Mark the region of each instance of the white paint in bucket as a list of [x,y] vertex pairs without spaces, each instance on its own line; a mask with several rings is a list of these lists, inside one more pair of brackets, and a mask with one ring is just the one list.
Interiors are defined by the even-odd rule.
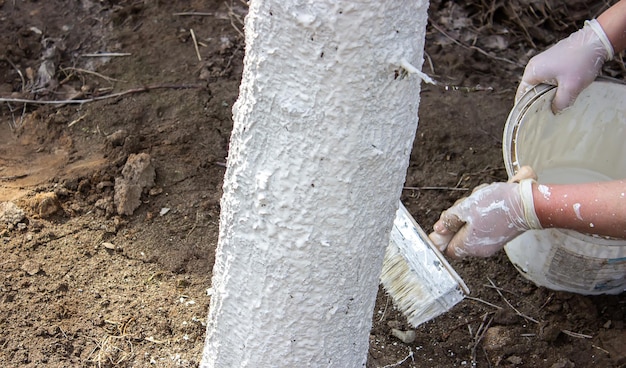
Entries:
[[[503,147],[505,165],[510,178],[522,165],[529,165],[535,169],[539,183],[561,184],[590,182],[626,178],[626,85],[605,80],[598,80],[584,90],[571,108],[557,115],[551,113],[550,104],[555,91],[553,86],[541,85],[528,92],[514,107],[508,117],[504,132]],[[505,248],[508,257],[521,274],[538,285],[553,289],[585,294],[617,294],[626,290],[626,240],[607,238],[561,229],[544,229],[528,231],[507,244]],[[543,196],[549,196],[548,191],[542,191]]]
[[539,183],[554,184],[579,184],[593,182],[613,180],[612,178],[596,171],[577,167],[551,167],[538,172],[536,172],[540,180],[538,180]]

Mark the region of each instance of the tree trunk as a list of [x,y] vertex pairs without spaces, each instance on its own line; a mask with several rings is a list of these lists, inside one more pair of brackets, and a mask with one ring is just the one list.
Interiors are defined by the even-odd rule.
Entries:
[[246,53],[239,97],[233,109],[234,121],[221,207],[220,229],[202,367],[362,367],[366,363],[372,317],[384,253],[402,189],[417,124],[420,78],[406,74],[407,63],[422,66],[428,1],[251,0],[245,26]]

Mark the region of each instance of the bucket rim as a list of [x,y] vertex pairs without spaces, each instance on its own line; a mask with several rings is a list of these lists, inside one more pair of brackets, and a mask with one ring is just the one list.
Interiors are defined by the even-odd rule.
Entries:
[[[535,102],[549,92],[557,88],[556,85],[542,83],[537,85],[526,91],[518,101],[514,105],[507,118],[505,125],[502,144],[504,163],[508,178],[512,178],[521,167],[517,157],[517,137],[522,119]],[[593,234],[580,232],[567,229],[553,228],[555,230],[566,235],[601,245],[612,246],[624,246],[624,240],[616,238],[600,236]],[[594,82],[618,84],[626,86],[626,81],[604,76],[599,76]]]
[[[524,93],[520,99],[514,103],[514,105],[507,117],[504,130],[504,136],[502,142],[505,169],[509,178],[513,177],[520,167],[517,157],[516,148],[516,140],[520,119],[528,110],[534,102],[545,94],[558,87],[552,84],[542,83],[534,86]],[[598,76],[592,83],[602,82],[618,84],[626,86],[626,81],[606,76]]]
[[506,120],[502,144],[505,168],[509,178],[513,177],[520,167],[519,163],[517,159],[516,139],[520,123],[520,117],[524,116],[526,112],[536,100],[540,98],[549,91],[556,88],[558,86],[546,84],[539,84],[525,92],[519,100],[515,103]]

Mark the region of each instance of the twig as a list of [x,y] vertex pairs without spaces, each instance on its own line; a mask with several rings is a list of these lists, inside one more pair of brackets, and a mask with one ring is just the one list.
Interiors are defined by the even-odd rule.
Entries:
[[190,239],[189,238],[193,231],[197,228],[199,221],[200,216],[200,212],[198,210],[196,213],[195,220],[194,224],[187,234],[186,239]]
[[506,292],[516,296],[519,295],[514,292],[500,287],[498,287],[493,285],[483,284],[484,287],[490,288]]
[[504,3],[505,5],[509,5],[511,9],[510,15],[511,14],[515,15],[513,17],[514,22],[518,24],[522,30],[526,39],[526,40],[532,47],[532,48],[536,49],[538,48],[536,44],[534,43],[533,39],[524,23],[520,17],[517,11],[516,11],[511,3]]
[[67,70],[74,71],[81,73],[91,74],[106,80],[109,81],[120,81],[120,80],[106,76],[96,72],[84,69],[71,67],[66,67],[59,70],[63,72]]
[[[451,334],[451,333],[459,328],[470,324],[471,323],[475,322],[478,318],[476,317],[468,321],[467,319],[466,321],[456,325],[449,328],[443,333],[442,332],[442,337],[443,339],[447,339]],[[470,327],[468,326],[468,328],[472,328]]]
[[154,85],[131,89],[124,91],[107,95],[95,97],[87,99],[63,100],[40,100],[4,98],[0,98],[0,102],[13,102],[20,103],[43,104],[51,104],[55,105],[64,104],[80,104],[124,96],[129,94],[145,92],[158,89],[191,89],[195,88],[200,89],[206,87],[203,85]]
[[421,187],[413,187],[409,186],[407,187],[403,187],[403,190],[440,190],[461,191],[467,191],[470,189],[468,188],[448,187],[439,187],[435,186],[431,187],[427,186]]
[[22,125],[26,111],[26,104],[24,104],[22,110],[22,114],[20,118],[20,122],[19,124],[17,123],[15,118],[15,114],[14,114],[17,109],[14,109],[8,101],[7,105],[11,114],[11,121],[8,122],[9,128],[10,126],[11,131],[15,131],[16,129]]
[[592,347],[597,349],[609,355],[610,355],[610,352],[598,346],[592,344]]
[[199,61],[202,61],[202,59],[199,51],[198,44],[195,34],[196,33],[192,30],[194,29],[190,29],[190,33],[193,41],[194,47],[197,57]]
[[552,299],[554,295],[555,294],[550,294],[548,298],[546,300],[541,306],[539,309],[540,312]]
[[[474,344],[471,350],[471,356],[472,366],[476,366],[476,349],[483,338],[490,325],[493,320],[493,315],[490,316],[490,313],[486,313],[483,318],[481,324],[473,337],[474,339]],[[490,317],[486,324],[484,323],[489,315]]]
[[495,89],[492,87],[484,87],[478,84],[479,85],[477,85],[473,87],[460,86],[452,85],[442,85],[445,91],[460,91],[469,93],[471,92],[488,91],[492,91]]
[[398,362],[393,364],[386,365],[380,368],[389,368],[396,367],[405,362],[407,359],[412,358],[414,354],[411,348],[409,348],[409,352],[407,356],[405,358]]
[[569,336],[579,338],[583,338],[590,339],[594,337],[592,336],[567,330],[562,330],[563,333]]
[[171,15],[178,16],[213,16],[214,14],[215,13],[201,12],[177,12],[179,13],[174,13]]
[[389,297],[387,296],[385,307],[381,316],[379,320],[379,322],[383,321],[383,320],[385,316],[386,312],[389,302]]
[[430,56],[427,52],[424,52],[424,56],[425,56],[430,68],[431,72],[432,75],[436,75],[433,62],[432,63],[432,58]]
[[[460,91],[470,93],[470,92],[489,91],[494,91],[494,87],[484,87],[478,84],[473,87],[460,86],[456,85],[449,85],[438,82],[433,84],[442,87],[446,91]],[[429,65],[433,77],[436,75],[433,62],[429,54],[425,51],[424,56]]]
[[163,273],[162,271],[157,271],[157,272],[151,275],[146,281],[146,283],[148,283],[150,282],[155,278],[164,274]]
[[504,166],[494,167],[493,168],[488,165],[483,169],[479,171],[468,173],[463,174],[469,176],[470,176],[488,173],[492,173],[496,171],[505,169],[505,167]]
[[233,7],[226,4],[226,6],[228,9],[228,14],[231,25],[239,34],[242,38],[245,38],[244,32],[240,30],[235,24],[235,20],[237,20],[242,26],[244,23],[240,16],[239,16],[234,12]]
[[503,309],[503,308],[499,306],[486,301],[481,299],[469,296],[465,296],[465,298],[471,300],[479,302],[495,308],[501,310],[499,309]]
[[522,68],[525,66],[520,63],[504,58],[492,55],[476,46],[468,46],[451,36],[440,27],[429,17],[429,22],[433,28],[440,32],[444,36],[449,39],[454,43],[464,48],[477,51],[487,57],[500,61],[505,62]]
[[169,340],[157,340],[153,337],[152,336],[145,338],[144,339],[144,340],[152,343],[159,344],[163,344],[167,342]]
[[21,86],[21,92],[23,92],[25,90],[26,82],[24,77],[22,73],[18,67],[8,58],[4,56],[2,57],[0,57],[0,60],[3,60],[10,64],[16,71],[18,74],[21,80],[22,85]]
[[[492,367],[490,359],[484,346],[483,345],[482,350],[488,364],[488,367],[490,368]],[[476,366],[475,364],[474,367]]]
[[67,125],[68,128],[83,120],[87,115],[88,114],[84,114],[71,122]]
[[523,314],[518,310],[504,297],[502,293],[496,286],[490,278],[487,278],[491,284],[506,303],[509,307],[515,311],[517,315],[537,324],[539,323],[538,321],[530,317]]
[[133,54],[129,53],[85,53],[87,54],[82,54],[79,56],[84,57],[119,57],[130,56]]

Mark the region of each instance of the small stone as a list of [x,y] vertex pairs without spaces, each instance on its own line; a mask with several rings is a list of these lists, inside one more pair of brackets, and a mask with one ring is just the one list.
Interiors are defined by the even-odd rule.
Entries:
[[387,322],[388,327],[392,328],[393,329],[400,329],[402,325],[402,324],[400,321],[396,320],[391,320]]
[[116,248],[116,247],[113,243],[107,242],[103,242],[101,245],[105,248],[111,250],[115,250]]
[[517,365],[521,365],[523,361],[521,357],[513,355],[511,356],[509,356],[506,360],[510,363],[517,366]]
[[27,260],[22,264],[21,269],[27,273],[28,275],[33,276],[40,272],[41,270],[41,265],[38,263],[34,261],[30,260]]
[[0,202],[0,223],[8,225],[14,226],[25,218],[25,214],[22,209],[12,202]]
[[36,211],[40,218],[47,218],[53,215],[61,210],[62,208],[61,204],[57,197],[56,193],[52,192],[46,193],[38,193],[32,200],[32,205],[34,210]]
[[543,324],[540,326],[539,337],[540,339],[547,342],[552,342],[556,341],[561,332],[560,328],[556,326],[547,324]]
[[121,146],[123,145],[125,140],[128,135],[127,131],[123,129],[121,129],[107,136],[106,138],[114,147],[117,146]]
[[560,359],[555,363],[550,366],[550,368],[575,368],[575,364],[568,359],[564,358],[561,358],[563,359]]
[[111,181],[100,181],[96,186],[97,189],[101,191],[105,189],[106,188],[113,187],[114,185],[115,184]]
[[512,339],[510,331],[506,328],[502,326],[494,326],[487,329],[483,338],[483,344],[486,351],[492,351],[500,349],[513,344],[513,339]]
[[115,178],[115,186],[114,201],[118,214],[123,215],[132,215],[135,209],[139,207],[141,203],[141,195],[144,189],[154,187],[155,175],[155,169],[151,162],[151,156],[145,153],[140,154],[131,154],[128,159],[122,171],[122,177]]
[[113,201],[112,202],[111,198],[101,198],[100,200],[99,198],[93,206],[99,209],[106,210],[108,206],[112,205]]
[[152,196],[156,196],[162,193],[163,191],[164,190],[160,187],[154,187],[156,188],[151,188],[149,191],[149,195]]
[[69,196],[70,193],[69,193],[68,189],[63,186],[56,187],[54,191],[57,196],[61,198]]
[[416,333],[412,330],[404,331],[397,329],[392,329],[391,332],[392,335],[400,340],[405,344],[409,344],[415,341],[416,337]]

